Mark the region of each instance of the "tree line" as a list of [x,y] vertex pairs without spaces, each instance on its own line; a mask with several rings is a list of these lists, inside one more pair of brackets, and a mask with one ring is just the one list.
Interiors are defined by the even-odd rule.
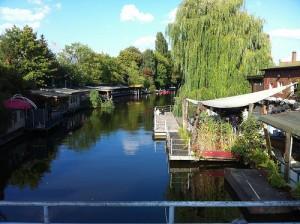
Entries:
[[98,53],[88,46],[81,43],[74,43],[65,46],[63,50],[58,54],[54,54],[49,47],[44,35],[38,36],[29,25],[22,28],[14,26],[3,33],[0,37],[0,88],[2,95],[6,96],[12,93],[16,93],[26,89],[46,87],[79,87],[87,85],[112,84],[135,85],[140,85],[152,90],[177,85],[180,80],[179,74],[174,68],[171,58],[166,39],[162,33],[157,33],[155,46],[155,50],[146,49],[143,53],[138,48],[131,46],[121,51],[116,58],[104,53]]

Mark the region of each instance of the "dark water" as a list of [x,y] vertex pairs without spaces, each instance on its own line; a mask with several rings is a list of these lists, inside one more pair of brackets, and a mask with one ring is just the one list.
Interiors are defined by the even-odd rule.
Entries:
[[[154,105],[163,105],[170,104],[172,97],[156,97],[152,96],[138,100],[120,100],[112,113],[98,111],[82,112],[74,115],[61,127],[47,134],[30,134],[18,142],[0,149],[0,199],[10,201],[150,201],[173,200],[231,200],[224,184],[223,169],[214,167],[202,166],[198,164],[169,164],[167,158],[164,142],[156,142],[152,141],[153,111]],[[157,208],[107,208],[103,209],[69,208],[50,208],[50,221],[64,222],[165,222],[165,209]],[[237,209],[176,209],[176,221],[181,222],[201,221],[206,222],[229,222],[241,216]],[[42,213],[40,208],[0,208],[0,221],[41,221]]]

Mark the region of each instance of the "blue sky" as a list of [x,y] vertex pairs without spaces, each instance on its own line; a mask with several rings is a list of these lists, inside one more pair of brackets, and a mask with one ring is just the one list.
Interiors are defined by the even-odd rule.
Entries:
[[[98,52],[104,52],[113,55],[117,55],[120,50],[132,45],[139,47],[141,50],[154,47],[155,34],[159,31],[164,32],[168,21],[172,20],[175,14],[176,7],[180,4],[181,0],[72,0],[0,0],[0,32],[14,24],[21,26],[25,24],[29,24],[40,34],[44,34],[51,48],[56,52],[63,48],[65,44],[69,44],[73,42],[80,42],[88,45]],[[270,34],[272,45],[272,57],[277,64],[279,59],[290,60],[291,56],[291,51],[296,50],[300,56],[300,0],[246,0],[246,9],[252,14],[265,20],[265,31]]]

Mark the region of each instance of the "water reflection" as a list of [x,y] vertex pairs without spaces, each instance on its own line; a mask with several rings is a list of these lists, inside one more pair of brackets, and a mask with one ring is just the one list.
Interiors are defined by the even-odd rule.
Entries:
[[[120,100],[112,112],[97,110],[80,112],[69,117],[62,126],[47,134],[42,135],[35,133],[27,136],[16,143],[0,150],[0,200],[35,201],[117,201],[178,200],[230,200],[224,185],[223,169],[208,169],[197,165],[191,166],[179,166],[171,163],[169,167],[165,150],[165,142],[153,142],[152,138],[153,116],[153,106],[169,104],[171,98],[159,97],[151,97],[147,99]],[[50,216],[52,221],[63,222],[122,222],[165,222],[165,210],[160,208],[148,209],[85,209],[71,208],[69,209],[51,209]],[[231,221],[239,216],[239,211],[232,209],[178,209],[176,221]],[[12,221],[40,221],[41,214],[40,210],[26,209],[0,208],[0,219]]]
[[[211,165],[209,168],[209,164],[204,165],[200,163],[192,164],[187,163],[186,165],[172,162],[169,169],[170,175],[167,197],[169,200],[188,201],[221,201],[232,200],[226,188],[224,176],[224,167],[220,167],[219,165]],[[231,208],[179,208],[177,211],[176,222],[183,222],[187,220],[194,222],[230,222],[235,219],[240,218],[241,215],[239,209]],[[232,166],[232,164],[228,164],[227,166]]]

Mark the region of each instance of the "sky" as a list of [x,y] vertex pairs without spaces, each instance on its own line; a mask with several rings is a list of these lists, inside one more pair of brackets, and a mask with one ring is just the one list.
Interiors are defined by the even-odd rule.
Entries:
[[[182,0],[0,0],[0,33],[2,33],[8,28],[15,24],[20,27],[26,24],[30,25],[39,34],[44,34],[52,50],[57,53],[63,49],[66,44],[70,44],[74,42],[80,42],[88,45],[97,52],[107,53],[114,56],[118,55],[119,51],[129,46],[135,46],[143,50],[154,47],[156,32],[165,32],[168,23],[174,21],[176,10]],[[279,59],[286,61],[291,60],[291,51],[298,51],[298,60],[300,60],[300,0],[246,0],[245,8],[249,13],[262,19],[265,21],[264,31],[270,35],[272,47],[272,56],[275,63],[278,63]]]

